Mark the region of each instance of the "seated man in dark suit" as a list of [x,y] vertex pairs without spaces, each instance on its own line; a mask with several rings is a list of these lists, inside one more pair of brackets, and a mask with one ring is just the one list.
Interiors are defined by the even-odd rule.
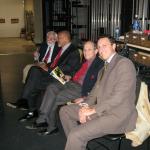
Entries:
[[48,84],[56,80],[51,76],[50,77],[50,73],[57,65],[64,73],[65,74],[71,76],[73,76],[80,66],[80,54],[78,50],[71,42],[71,36],[69,32],[67,31],[60,31],[58,34],[58,44],[60,48],[62,49],[58,48],[55,50],[54,50],[51,63],[48,63],[47,66],[33,66],[30,70],[28,78],[23,90],[22,99],[26,99],[28,103],[29,108],[29,112],[24,116],[21,119],[20,117],[20,121],[25,121],[34,117],[35,115],[35,110],[36,108],[35,101],[41,91],[41,90],[45,90]]
[[26,65],[24,69],[23,70],[23,78],[22,82],[25,83],[28,72],[32,66],[36,65],[36,66],[40,65],[44,65],[46,62],[46,64],[51,62],[53,52],[55,43],[57,40],[57,33],[56,33],[53,31],[49,31],[48,33],[47,31],[46,42],[43,42],[40,46],[40,48],[37,48],[37,50],[33,52],[34,62],[35,63]]
[[[54,59],[58,51],[58,45],[56,41],[57,41],[57,33],[56,33],[53,31],[49,31],[47,34],[46,40],[47,41],[42,43],[39,50],[34,52],[34,56],[38,57],[35,63],[34,64],[30,64],[25,67],[23,73],[23,82],[25,85],[26,79],[29,75],[27,74],[32,71],[29,71],[32,66],[41,67],[41,68],[47,65],[48,64],[50,64]],[[10,102],[6,103],[6,105],[12,108],[16,108],[27,109],[27,101],[25,100],[17,100],[17,102],[13,103]]]
[[94,43],[90,41],[89,41],[84,44],[83,52],[85,60],[80,68],[73,77],[72,79],[68,76],[65,78],[69,81],[64,85],[57,81],[49,85],[46,90],[40,109],[40,114],[36,121],[37,122],[30,126],[26,126],[26,128],[31,129],[42,128],[40,127],[46,126],[47,122],[49,126],[47,129],[41,130],[39,132],[40,135],[45,135],[50,134],[57,130],[56,123],[56,112],[58,105],[62,105],[71,100],[78,98],[76,101],[78,103],[84,100],[84,99],[88,94],[94,85],[96,80],[97,80],[97,75],[99,71],[103,66],[103,62],[100,58],[96,56],[97,52],[96,47]]
[[60,109],[60,119],[64,129],[67,138],[67,142],[64,150],[85,150],[86,148],[87,142],[95,138],[101,137],[108,134],[118,134],[127,132],[132,131],[135,127],[136,122],[137,118],[137,113],[135,105],[136,95],[135,97],[136,85],[136,73],[135,68],[132,62],[128,59],[119,55],[115,52],[116,46],[114,39],[107,37],[103,37],[98,40],[98,48],[99,54],[104,61],[105,59],[105,65],[101,72],[100,72],[95,85],[85,101],[85,103],[80,103],[80,106],[76,104],[65,106]]

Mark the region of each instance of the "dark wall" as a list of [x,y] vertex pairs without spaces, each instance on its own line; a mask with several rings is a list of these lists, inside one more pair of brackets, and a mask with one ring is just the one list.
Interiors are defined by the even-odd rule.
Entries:
[[133,5],[131,0],[122,0],[122,4],[121,19],[121,34],[128,32],[130,29],[131,31],[132,19],[132,9]]
[[51,12],[52,8],[52,7],[51,3],[54,1],[52,0],[42,0],[42,6],[43,20],[43,38],[45,42],[46,38],[46,34],[49,30],[50,32],[51,27],[52,29],[52,24],[50,22],[52,15],[52,10]]

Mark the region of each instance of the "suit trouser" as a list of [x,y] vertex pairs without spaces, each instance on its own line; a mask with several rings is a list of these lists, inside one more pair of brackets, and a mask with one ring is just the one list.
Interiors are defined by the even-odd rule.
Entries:
[[54,80],[49,74],[40,68],[36,66],[33,66],[29,71],[26,84],[25,83],[24,89],[22,94],[22,98],[24,98],[28,100],[29,110],[30,111],[34,111],[32,110],[36,109],[36,105],[35,107],[37,97],[40,93],[41,91],[46,89],[47,85]]
[[56,81],[57,82],[54,82],[47,87],[40,109],[40,115],[36,121],[37,123],[46,122],[49,124],[48,129],[49,132],[55,128],[56,128],[56,114],[58,106],[61,105],[65,104],[67,102],[75,99],[81,97],[81,85],[78,84],[71,81],[68,82],[64,85],[63,86],[60,82]]
[[85,150],[86,148],[87,142],[95,138],[101,137],[108,134],[119,133],[122,131],[116,131],[113,127],[117,128],[115,127],[119,124],[117,122],[118,118],[112,115],[104,116],[106,115],[99,116],[95,114],[96,115],[91,116],[91,120],[89,120],[85,123],[83,124],[79,124],[79,118],[78,113],[80,108],[81,107],[76,104],[72,104],[74,105],[65,106],[61,108],[59,112],[60,116],[60,119],[64,130],[67,138],[67,142],[66,145],[65,150]]

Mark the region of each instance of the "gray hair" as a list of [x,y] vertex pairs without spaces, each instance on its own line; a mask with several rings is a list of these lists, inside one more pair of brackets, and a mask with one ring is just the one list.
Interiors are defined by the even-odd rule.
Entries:
[[48,33],[47,31],[47,36],[48,36],[52,35],[56,40],[57,38],[57,33],[53,31],[49,31]]

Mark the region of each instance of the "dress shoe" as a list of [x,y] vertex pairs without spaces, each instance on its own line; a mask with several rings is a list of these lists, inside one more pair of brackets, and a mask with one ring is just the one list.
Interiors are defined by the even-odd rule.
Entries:
[[59,128],[56,128],[54,129],[50,131],[49,131],[46,129],[39,130],[37,134],[41,136],[52,135],[53,134],[57,134],[59,130],[57,129]]
[[37,128],[43,129],[47,128],[48,124],[45,122],[37,123],[35,122],[30,125],[25,126],[26,129],[39,129]]
[[38,116],[37,112],[35,111],[33,112],[29,112],[24,116],[20,118],[19,119],[20,122],[23,122],[28,121]]

